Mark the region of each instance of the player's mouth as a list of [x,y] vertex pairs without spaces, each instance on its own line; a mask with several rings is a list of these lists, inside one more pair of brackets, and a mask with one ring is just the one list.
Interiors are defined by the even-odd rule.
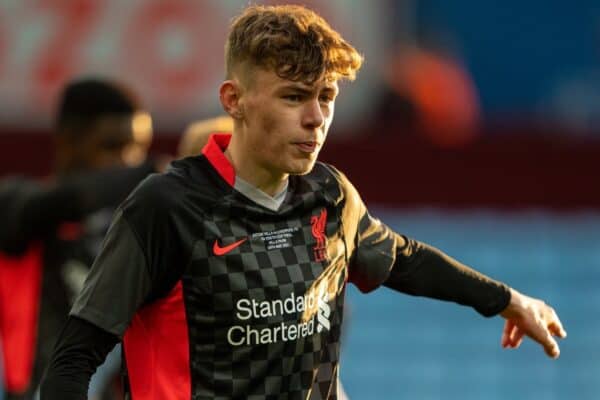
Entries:
[[318,143],[315,141],[306,141],[304,142],[295,142],[294,144],[301,152],[306,153],[314,153],[319,147]]

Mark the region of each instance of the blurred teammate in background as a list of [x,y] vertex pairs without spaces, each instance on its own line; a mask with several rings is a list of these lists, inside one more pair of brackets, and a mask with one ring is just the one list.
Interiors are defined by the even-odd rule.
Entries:
[[145,160],[152,138],[152,120],[134,95],[126,88],[110,81],[87,79],[69,83],[59,97],[55,119],[55,176],[44,183],[15,177],[0,181],[0,320],[4,376],[5,399],[28,399],[32,397],[51,354],[57,336],[66,319],[74,297],[80,290],[93,260],[97,253],[114,209],[137,183],[154,170],[154,166]]
[[[288,6],[266,7],[250,6],[233,22],[226,46],[227,77],[220,88],[221,104],[234,121],[233,135],[213,135],[199,156],[176,161],[169,172],[146,179],[119,208],[104,244],[63,331],[42,388],[42,399],[84,400],[85,388],[94,368],[123,336],[130,393],[133,400],[156,399],[338,399],[340,338],[346,283],[351,282],[367,293],[383,285],[408,294],[436,298],[470,306],[486,317],[501,314],[506,320],[502,345],[517,348],[526,334],[541,344],[549,356],[557,358],[560,350],[553,336],[566,336],[555,311],[541,301],[526,296],[467,267],[434,248],[394,232],[369,214],[356,189],[340,171],[316,160],[333,117],[339,79],[353,79],[362,62],[361,55],[321,18],[304,7]],[[411,171],[399,171],[398,181],[385,184],[402,185],[402,174]]]
[[232,118],[226,115],[216,117],[200,120],[192,123],[186,128],[178,145],[177,153],[177,157],[180,158],[199,155],[202,151],[203,147],[207,144],[210,135],[214,133],[233,133],[233,122]]

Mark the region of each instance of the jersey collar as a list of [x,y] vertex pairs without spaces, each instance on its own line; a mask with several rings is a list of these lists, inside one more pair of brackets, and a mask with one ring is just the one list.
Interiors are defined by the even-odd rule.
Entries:
[[214,168],[229,185],[233,187],[235,183],[235,171],[229,160],[225,157],[224,153],[230,142],[231,138],[231,134],[216,133],[210,135],[209,139],[202,152]]

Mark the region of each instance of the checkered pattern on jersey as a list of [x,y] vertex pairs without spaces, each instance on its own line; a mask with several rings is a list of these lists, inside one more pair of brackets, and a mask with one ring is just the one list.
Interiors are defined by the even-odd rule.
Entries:
[[[344,296],[344,283],[346,278],[344,246],[341,244],[339,214],[333,205],[317,195],[310,194],[294,198],[288,210],[282,209],[279,214],[233,199],[218,205],[204,222],[204,236],[194,246],[192,261],[184,277],[184,290],[190,338],[190,357],[193,387],[193,399],[337,399],[337,369],[339,358],[339,342]],[[313,251],[316,241],[311,231],[310,216],[317,215],[325,207],[329,210],[326,231],[331,245],[330,262],[315,262]],[[318,291],[314,288],[324,286],[338,293],[328,298],[330,329],[320,326],[319,318],[324,318],[325,311],[318,301]],[[216,240],[221,247],[246,239],[242,244],[223,255],[217,257],[212,250]],[[315,302],[312,313],[304,313],[298,302],[308,305],[311,292]]]

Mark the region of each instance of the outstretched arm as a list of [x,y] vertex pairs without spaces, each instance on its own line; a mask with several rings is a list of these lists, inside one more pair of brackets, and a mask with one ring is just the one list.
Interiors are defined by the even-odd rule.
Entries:
[[401,236],[398,240],[399,244],[396,251],[396,258],[389,275],[384,285],[401,292],[416,296],[420,296],[453,302],[474,308],[477,312],[486,317],[496,316],[509,305],[511,300],[511,290],[504,284],[494,280],[472,269],[433,247],[421,242]]
[[461,304],[472,307],[482,315],[488,317],[500,314],[507,320],[502,339],[502,346],[516,349],[526,335],[542,345],[549,356],[556,358],[559,354],[559,348],[553,336],[564,338],[566,333],[553,309],[540,300],[528,297],[500,282],[494,280],[470,268],[433,247],[394,232],[379,220],[370,216],[356,189],[339,170],[331,169],[339,180],[346,195],[346,206],[342,214],[345,218],[346,236],[354,239],[348,268],[349,274],[348,281],[354,283],[362,292],[368,292],[383,284],[388,287],[412,295],[429,297]]
[[554,359],[560,355],[559,347],[553,336],[564,338],[566,333],[555,311],[541,300],[529,297],[464,265],[431,246],[403,237],[403,244],[397,248],[397,257],[389,276],[384,285],[396,290],[413,295],[429,297],[454,302],[472,307],[483,315],[488,317],[500,314],[506,321],[501,345],[506,348],[517,348],[521,343],[524,336],[528,336],[542,345],[547,354]]

